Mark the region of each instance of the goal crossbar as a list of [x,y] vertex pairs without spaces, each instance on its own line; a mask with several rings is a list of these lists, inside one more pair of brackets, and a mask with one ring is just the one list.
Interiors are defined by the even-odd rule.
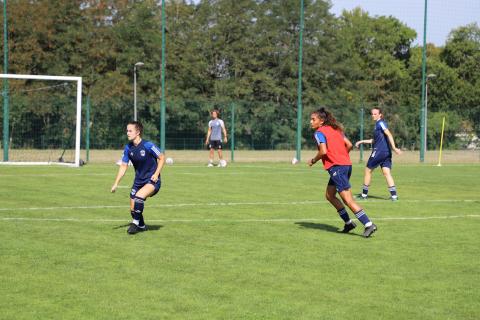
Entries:
[[[75,154],[75,158],[73,166],[78,167],[80,166],[80,148],[81,126],[81,121],[82,89],[82,77],[72,76],[61,76],[39,75],[33,75],[11,74],[0,74],[0,79],[6,79],[43,80],[47,80],[74,81],[77,83],[76,106],[76,123]],[[8,164],[8,162],[0,162],[0,164]],[[35,164],[33,163],[24,163],[27,164]]]

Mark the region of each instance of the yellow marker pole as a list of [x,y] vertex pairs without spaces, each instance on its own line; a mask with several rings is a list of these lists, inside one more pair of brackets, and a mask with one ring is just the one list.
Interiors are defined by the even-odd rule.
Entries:
[[441,159],[442,153],[443,139],[444,133],[445,121],[445,117],[443,117],[442,126],[441,135],[440,148],[439,153],[439,157],[437,166],[441,166]]

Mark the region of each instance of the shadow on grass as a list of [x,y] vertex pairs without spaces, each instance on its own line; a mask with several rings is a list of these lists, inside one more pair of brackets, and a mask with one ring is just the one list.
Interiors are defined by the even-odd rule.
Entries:
[[114,229],[114,230],[128,227],[130,224],[131,223],[127,223],[127,224],[120,225],[112,228]]
[[[157,231],[164,227],[163,225],[147,224],[148,231]],[[121,225],[112,228],[115,230],[118,229],[126,228],[131,224],[129,223]]]
[[157,225],[151,224],[147,224],[148,230],[146,231],[157,231],[164,227],[163,225]]
[[296,222],[294,223],[304,228],[316,229],[328,232],[330,232],[338,234],[354,236],[361,236],[361,235],[353,233],[342,233],[340,229],[334,226],[327,224],[320,223],[304,222]]
[[375,195],[368,194],[368,197],[369,198],[365,200],[361,198],[361,194],[357,194],[354,199],[358,202],[368,201],[368,199],[377,199],[382,200],[389,200],[390,202],[390,198],[388,197],[375,196]]

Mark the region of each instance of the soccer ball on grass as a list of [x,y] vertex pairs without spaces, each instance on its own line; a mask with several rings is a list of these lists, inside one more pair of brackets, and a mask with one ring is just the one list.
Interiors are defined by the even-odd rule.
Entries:
[[227,161],[223,159],[222,158],[219,162],[219,166],[222,167],[226,167],[227,165]]

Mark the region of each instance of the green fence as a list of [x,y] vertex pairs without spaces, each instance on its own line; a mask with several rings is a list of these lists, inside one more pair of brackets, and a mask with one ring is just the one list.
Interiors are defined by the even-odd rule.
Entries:
[[[296,150],[296,109],[294,105],[283,105],[264,102],[229,101],[167,101],[166,132],[166,149],[187,150],[199,150],[205,148],[205,140],[211,109],[220,109],[220,117],[224,120],[230,141],[225,147],[240,150]],[[24,101],[12,94],[10,117],[10,132],[11,148],[74,148],[74,97],[64,95],[65,100],[54,95],[37,103]],[[125,129],[126,123],[133,118],[133,106],[129,103],[110,103],[96,104],[93,98],[88,109],[85,97],[82,126],[82,148],[93,149],[121,149],[126,142]],[[462,117],[446,113],[431,113],[428,119],[427,150],[439,149],[442,116],[447,116],[445,140],[445,149],[461,149],[472,145],[475,135],[462,133]],[[420,142],[417,115],[408,113],[409,107],[383,106],[384,114],[398,146],[408,150],[417,150]],[[343,106],[329,106],[330,110],[344,126],[346,135],[353,141],[371,138],[373,126],[369,113],[372,104],[363,104]],[[148,102],[141,99],[138,105],[138,118],[145,126],[144,138],[160,143],[158,101]],[[312,133],[309,127],[309,115],[316,107],[306,105],[303,115],[301,133],[301,145],[302,149],[315,147],[312,138]],[[87,120],[89,129],[87,135]]]

